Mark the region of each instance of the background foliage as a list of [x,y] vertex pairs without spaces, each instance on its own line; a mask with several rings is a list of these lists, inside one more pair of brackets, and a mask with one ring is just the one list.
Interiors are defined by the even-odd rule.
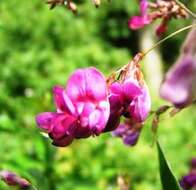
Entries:
[[[116,178],[120,175],[124,175],[129,179],[132,190],[157,190],[161,189],[158,173],[158,163],[155,148],[150,146],[152,142],[152,136],[149,122],[146,124],[139,142],[136,147],[131,148],[123,145],[120,139],[113,138],[110,134],[104,134],[99,137],[76,141],[71,146],[64,148],[56,148],[51,145],[48,139],[41,135],[35,124],[34,118],[37,113],[49,110],[54,110],[51,94],[51,88],[56,84],[65,85],[68,75],[79,67],[95,66],[106,74],[127,63],[131,56],[139,50],[139,38],[142,33],[129,31],[127,27],[127,20],[131,14],[136,14],[138,10],[137,1],[131,2],[127,0],[120,2],[115,0],[110,3],[104,1],[100,9],[95,9],[88,1],[79,1],[79,12],[76,16],[61,7],[50,12],[42,0],[29,1],[23,0],[0,1],[0,111],[0,169],[10,169],[32,181],[39,190],[63,190],[67,189],[78,190],[88,190],[117,189]],[[174,118],[164,118],[159,129],[159,137],[174,171],[178,178],[188,170],[187,162],[196,152],[196,136],[194,126],[196,122],[194,107],[183,111]],[[172,64],[177,55],[185,34],[181,34],[168,41],[160,48],[165,70]],[[188,21],[172,21],[169,33],[189,23]],[[157,108],[161,103],[158,98],[153,101],[153,109]],[[0,181],[0,189],[4,190],[9,189]],[[189,2],[188,6],[195,7],[194,0]]]

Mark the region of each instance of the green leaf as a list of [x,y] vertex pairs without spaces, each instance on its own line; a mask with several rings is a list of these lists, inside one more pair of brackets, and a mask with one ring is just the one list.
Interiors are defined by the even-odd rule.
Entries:
[[161,147],[158,141],[157,140],[157,145],[159,161],[159,169],[162,186],[162,189],[165,190],[181,190],[180,186],[179,186],[178,182],[175,177],[171,170],[165,157]]

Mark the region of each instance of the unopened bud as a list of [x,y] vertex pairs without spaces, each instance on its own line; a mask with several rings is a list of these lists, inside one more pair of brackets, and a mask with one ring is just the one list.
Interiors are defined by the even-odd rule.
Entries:
[[6,183],[7,185],[12,186],[17,186],[21,188],[22,189],[28,189],[31,185],[26,179],[22,178],[19,176],[18,176],[14,173],[6,170],[2,170],[1,172],[0,170],[0,179]]

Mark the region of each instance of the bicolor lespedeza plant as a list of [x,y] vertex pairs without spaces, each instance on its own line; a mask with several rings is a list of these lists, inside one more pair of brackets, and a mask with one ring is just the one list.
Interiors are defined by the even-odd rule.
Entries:
[[[53,145],[57,148],[62,147],[65,149],[76,142],[80,143],[80,139],[92,137],[96,138],[107,133],[111,133],[111,138],[117,137],[122,139],[123,143],[127,146],[127,151],[132,151],[128,148],[135,146],[142,136],[141,133],[146,124],[147,120],[152,120],[152,128],[153,140],[157,145],[160,170],[159,171],[163,190],[178,190],[182,189],[187,190],[196,189],[195,159],[193,158],[190,172],[179,180],[176,179],[165,157],[157,136],[157,132],[162,115],[173,116],[186,108],[193,107],[196,101],[196,14],[192,11],[182,2],[178,0],[158,0],[152,1],[144,0],[136,1],[140,12],[136,15],[124,17],[124,21],[127,22],[127,29],[136,30],[147,27],[152,24],[156,26],[155,32],[160,40],[149,49],[138,53],[127,63],[118,63],[122,65],[106,76],[99,70],[94,65],[86,68],[77,68],[68,78],[63,86],[58,84],[51,86],[55,110],[50,110],[43,108],[41,113],[38,113],[35,118],[37,126],[47,137],[47,141],[51,140]],[[143,59],[161,44],[167,40],[188,29],[189,31],[180,51],[177,60],[168,70],[160,86],[160,98],[170,103],[167,105],[162,105],[155,109],[152,108],[153,96],[150,96],[150,87],[143,73],[141,63]],[[14,186],[20,189],[40,189],[32,186],[30,182],[10,171],[1,169],[0,174],[0,179],[5,182],[8,186]],[[51,9],[61,6],[69,9],[79,17],[80,10],[77,6],[77,1],[67,0],[48,0],[47,3]],[[182,27],[165,37],[161,37],[173,29],[168,25],[175,19],[183,20],[187,19],[193,24]],[[118,186],[120,190],[126,190],[130,189],[130,183],[127,183],[124,177],[120,175],[118,177]],[[93,0],[94,5],[101,8],[101,0]],[[99,12],[99,9],[93,11]],[[112,1],[107,3],[113,3]],[[130,7],[132,2],[130,1]]]

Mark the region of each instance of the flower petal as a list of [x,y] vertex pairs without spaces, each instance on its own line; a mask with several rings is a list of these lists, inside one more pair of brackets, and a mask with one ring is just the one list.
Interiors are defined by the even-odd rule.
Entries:
[[63,94],[64,88],[60,86],[55,86],[53,89],[54,96],[54,100],[57,107],[57,112],[62,112],[66,110],[65,99],[64,101]]
[[146,15],[147,13],[148,5],[148,1],[146,0],[140,0],[140,12],[142,16]]
[[151,104],[151,102],[149,94],[147,87],[144,87],[142,91],[142,94],[133,99],[133,100],[130,105],[129,107],[129,111],[132,119],[133,118],[135,121],[140,122],[144,122],[147,117],[150,110]]
[[63,147],[67,146],[71,144],[73,140],[73,137],[71,136],[66,136],[60,139],[57,139],[53,140],[52,144],[59,147]]
[[66,135],[74,135],[69,133],[73,132],[72,131],[71,127],[72,128],[74,128],[74,126],[76,123],[76,118],[70,115],[64,113],[62,114],[58,114],[58,115],[53,121],[52,128],[52,132],[51,130],[50,136],[54,139],[59,139]]
[[130,28],[134,30],[140,29],[141,28],[145,26],[146,25],[151,23],[151,19],[147,16],[134,16],[130,18],[128,22],[129,29]]
[[74,101],[79,101],[89,99],[96,100],[100,100],[106,98],[107,93],[106,89],[106,84],[105,80],[103,76],[99,71],[94,68],[90,67],[92,68],[83,69],[79,69],[74,72],[70,77],[67,83],[66,94]]
[[42,113],[41,113],[36,116],[36,120],[37,124],[39,127],[47,132],[50,132],[52,129],[52,123],[55,117],[57,117],[58,114],[57,113],[49,112],[44,112]]
[[196,61],[193,57],[188,55],[187,57],[186,55],[181,57],[177,63],[172,67],[166,75],[166,77],[161,87],[160,92],[161,97],[169,101],[178,107],[182,107],[191,102],[194,97],[196,94]]

